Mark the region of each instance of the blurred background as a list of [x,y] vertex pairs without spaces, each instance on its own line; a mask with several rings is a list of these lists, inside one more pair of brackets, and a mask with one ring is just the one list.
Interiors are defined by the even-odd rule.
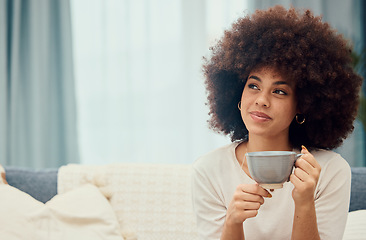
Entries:
[[[306,1],[232,0],[0,0],[0,165],[32,168],[55,168],[68,163],[101,164],[120,162],[137,162],[191,164],[201,155],[230,142],[229,138],[215,133],[208,129],[208,111],[202,69],[203,57],[209,55],[209,50],[237,18],[277,4],[311,9],[316,15],[320,15],[351,42],[355,48],[356,70],[364,74],[364,57],[366,21],[364,15],[366,4],[361,0],[310,0]],[[353,166],[366,166],[365,118],[366,110],[364,104],[355,125],[355,130],[337,151]]]

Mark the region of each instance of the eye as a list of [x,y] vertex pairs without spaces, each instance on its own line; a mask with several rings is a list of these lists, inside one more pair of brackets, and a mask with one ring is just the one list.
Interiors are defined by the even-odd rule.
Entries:
[[285,91],[278,89],[277,89],[272,92],[280,95],[287,95],[287,93]]
[[256,90],[259,90],[258,86],[254,84],[248,84],[248,88]]

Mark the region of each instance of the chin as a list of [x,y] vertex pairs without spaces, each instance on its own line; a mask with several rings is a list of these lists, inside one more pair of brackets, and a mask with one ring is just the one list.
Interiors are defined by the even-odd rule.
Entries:
[[268,135],[269,132],[271,132],[271,130],[267,130],[263,128],[255,127],[257,128],[246,128],[248,129],[248,133],[251,135],[264,136]]

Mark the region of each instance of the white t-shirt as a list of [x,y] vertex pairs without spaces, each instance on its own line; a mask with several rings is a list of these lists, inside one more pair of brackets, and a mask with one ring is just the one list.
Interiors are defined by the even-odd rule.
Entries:
[[[193,204],[197,220],[198,230],[199,234],[202,239],[220,239],[222,230],[225,220],[226,212],[236,188],[240,184],[253,184],[255,183],[242,169],[236,158],[235,149],[239,143],[235,142],[215,150],[201,157],[193,164],[192,187]],[[351,178],[351,171],[347,162],[338,154],[331,151],[321,150],[311,152],[322,168],[317,187],[314,194],[318,228],[321,239],[329,239],[334,240],[342,238],[346,223],[349,206]],[[264,204],[260,208],[257,216],[244,221],[243,225],[245,238],[247,240],[274,239],[291,239],[291,235],[294,213],[294,203],[292,197],[293,184],[287,181],[282,189],[276,189],[272,194],[273,198],[265,198]]]

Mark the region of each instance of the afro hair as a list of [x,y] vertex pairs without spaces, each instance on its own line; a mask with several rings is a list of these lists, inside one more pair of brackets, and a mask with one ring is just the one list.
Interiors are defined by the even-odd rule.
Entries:
[[306,119],[305,123],[300,125],[294,119],[290,126],[290,140],[294,148],[298,148],[302,145],[312,148],[332,149],[341,145],[343,141],[353,130],[353,123],[357,115],[359,100],[359,91],[363,80],[353,69],[351,56],[352,48],[346,39],[318,16],[314,16],[310,10],[298,10],[294,8],[287,10],[281,6],[276,6],[267,10],[258,10],[252,15],[238,19],[211,50],[210,58],[206,58],[203,67],[210,118],[209,122],[210,128],[217,132],[230,136],[232,141],[246,141],[248,136],[248,131],[242,120],[237,107],[249,74],[254,68],[262,65],[271,66],[295,83],[295,90],[297,102],[297,107]]

